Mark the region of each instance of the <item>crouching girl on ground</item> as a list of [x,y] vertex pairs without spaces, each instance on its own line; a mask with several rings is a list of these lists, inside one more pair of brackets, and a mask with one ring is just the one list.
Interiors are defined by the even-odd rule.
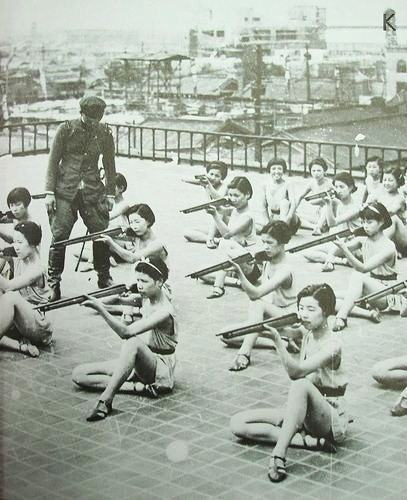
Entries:
[[309,446],[305,439],[324,439],[326,445],[342,442],[345,437],[348,420],[344,407],[343,397],[347,384],[347,378],[342,361],[342,345],[338,336],[332,332],[328,325],[328,319],[335,311],[335,295],[331,287],[325,284],[307,286],[297,296],[298,315],[302,323],[303,335],[302,345],[299,359],[289,354],[277,330],[267,327],[284,367],[292,381],[285,409],[257,409],[244,411],[233,416],[231,420],[231,430],[238,437],[251,440],[275,443],[268,471],[269,478],[273,483],[286,479],[286,455],[289,444]]

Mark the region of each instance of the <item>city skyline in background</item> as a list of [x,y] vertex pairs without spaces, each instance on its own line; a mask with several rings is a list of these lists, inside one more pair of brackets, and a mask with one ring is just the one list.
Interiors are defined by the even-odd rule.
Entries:
[[[34,25],[37,33],[43,35],[56,31],[73,30],[114,30],[138,32],[141,37],[162,37],[167,40],[183,40],[191,28],[204,26],[211,22],[215,25],[235,27],[242,23],[244,16],[251,14],[260,16],[263,24],[272,26],[286,23],[291,9],[297,5],[316,5],[326,8],[326,26],[377,26],[377,29],[351,29],[351,40],[347,34],[346,39],[356,43],[363,42],[380,43],[385,38],[381,26],[383,10],[390,7],[396,10],[398,26],[407,26],[407,6],[405,0],[388,1],[378,0],[364,1],[356,3],[351,0],[344,0],[339,4],[334,0],[319,1],[315,0],[288,0],[284,2],[273,0],[225,0],[221,2],[214,0],[205,0],[201,5],[187,0],[103,0],[72,0],[68,2],[64,0],[0,0],[0,26],[2,37],[29,35]],[[328,29],[327,36],[328,43],[341,41],[345,38],[343,29]],[[407,29],[400,29],[398,33],[399,41],[403,43],[407,40]]]

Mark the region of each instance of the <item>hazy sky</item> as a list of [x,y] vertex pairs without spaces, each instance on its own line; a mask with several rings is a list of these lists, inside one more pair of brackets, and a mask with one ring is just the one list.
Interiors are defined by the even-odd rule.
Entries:
[[214,20],[219,20],[220,24],[234,25],[244,12],[251,8],[270,24],[280,24],[287,20],[287,11],[295,5],[308,4],[327,7],[327,24],[366,25],[381,25],[383,10],[390,6],[396,10],[398,24],[407,25],[407,0],[393,0],[389,1],[377,0],[258,0],[197,0],[0,0],[0,32],[4,34],[28,32],[35,21],[38,31],[47,31],[78,28],[85,29],[106,29],[135,30],[141,33],[174,33],[185,32],[189,27],[201,25],[209,18],[209,11],[212,10]]

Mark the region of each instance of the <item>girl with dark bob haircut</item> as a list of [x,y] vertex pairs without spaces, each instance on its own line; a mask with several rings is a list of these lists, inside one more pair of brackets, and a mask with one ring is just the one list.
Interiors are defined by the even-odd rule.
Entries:
[[[271,222],[264,227],[260,235],[265,253],[265,260],[263,261],[260,279],[258,283],[252,284],[238,264],[231,262],[238,275],[242,287],[250,300],[248,307],[248,324],[257,323],[269,318],[287,314],[295,304],[297,289],[293,263],[290,261],[291,257],[285,253],[285,245],[290,239],[290,232],[286,223],[278,220]],[[235,357],[230,370],[239,371],[246,369],[250,364],[252,351],[256,344],[265,347],[274,347],[273,343],[266,339],[262,339],[260,332],[229,340],[221,339],[227,344],[240,346],[238,353]]]
[[168,275],[168,268],[160,258],[156,256],[142,260],[135,265],[135,283],[139,294],[138,307],[131,324],[124,324],[108,312],[102,301],[89,297],[82,305],[96,310],[109,326],[123,340],[120,354],[117,360],[83,364],[74,369],[72,376],[74,383],[80,387],[103,391],[96,404],[87,417],[88,422],[106,418],[112,411],[112,401],[119,390],[156,397],[161,393],[170,391],[174,388],[175,352],[178,341],[177,325],[174,310],[164,285]]
[[152,228],[155,222],[155,215],[149,205],[145,204],[136,204],[129,208],[126,212],[129,222],[130,229],[134,232],[130,241],[117,241],[107,235],[102,235],[99,239],[108,245],[115,259],[122,262],[134,263],[143,258],[157,256],[164,260],[167,258],[168,253],[164,244],[156,236]]
[[280,220],[286,222],[289,227],[291,235],[295,234],[300,225],[300,221],[297,215],[295,214],[296,206],[295,190],[291,182],[284,177],[287,172],[287,164],[285,160],[281,158],[272,158],[267,165],[268,176],[266,182],[264,183],[260,197],[260,213],[257,221],[257,232],[260,233],[262,227],[273,220]]
[[348,421],[345,409],[344,397],[348,380],[342,361],[342,343],[339,336],[332,332],[328,323],[329,316],[334,313],[336,298],[332,289],[327,283],[306,286],[297,296],[298,317],[301,324],[291,328],[294,334],[303,336],[299,358],[289,353],[277,330],[270,326],[266,326],[267,334],[274,344],[283,366],[291,381],[286,408],[270,408],[247,410],[234,415],[231,420],[231,430],[239,438],[275,444],[269,464],[268,477],[273,483],[286,479],[286,454],[290,445],[333,451],[335,446],[345,440]]
[[[31,196],[29,191],[23,187],[16,187],[9,192],[7,198],[7,204],[10,210],[6,215],[4,222],[8,222],[5,224],[0,224],[0,239],[4,240],[6,243],[11,244],[13,240],[13,228],[12,224],[17,224],[18,222],[22,222],[32,220],[32,218],[28,208],[31,202]],[[2,267],[0,262],[0,268]]]
[[[219,199],[225,197],[227,193],[227,185],[225,181],[228,171],[227,165],[221,161],[213,161],[206,164],[206,175],[199,175],[192,178],[183,178],[182,181],[203,187],[208,201]],[[207,248],[212,249],[217,249],[219,242],[220,234],[214,221],[211,219],[207,227],[188,228],[184,233],[184,237],[188,242],[202,243],[206,243]],[[227,224],[229,220],[231,209],[227,207],[220,207],[219,212],[222,216],[223,223]]]
[[[351,312],[355,316],[366,318],[378,324],[381,320],[380,311],[387,309],[390,304],[388,297],[380,298],[371,302],[372,309],[368,310],[355,305],[356,301],[363,296],[376,292],[393,283],[397,280],[396,264],[397,260],[397,252],[394,242],[389,239],[383,231],[391,224],[390,216],[385,206],[377,202],[367,204],[360,213],[365,236],[358,236],[346,242],[338,239],[334,242],[338,252],[344,255],[349,263],[353,268],[343,300],[339,308],[333,328],[334,332],[341,330],[347,326],[347,319]],[[356,254],[359,250],[361,254],[361,258]]]
[[[29,356],[36,357],[40,355],[37,347],[47,346],[51,343],[52,335],[52,328],[50,322],[38,311],[33,309],[33,305],[40,305],[48,302],[50,294],[45,271],[42,266],[39,251],[42,234],[39,226],[32,221],[18,223],[14,228],[13,239],[13,246],[16,255],[13,259],[14,277],[9,280],[0,275],[0,312],[0,345],[9,349],[21,352]],[[14,326],[14,330],[10,330]]]

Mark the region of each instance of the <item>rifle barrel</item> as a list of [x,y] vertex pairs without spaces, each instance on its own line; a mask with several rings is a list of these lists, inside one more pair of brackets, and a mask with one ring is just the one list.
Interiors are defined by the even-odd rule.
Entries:
[[61,240],[53,243],[52,247],[54,248],[59,247],[63,247],[75,244],[93,240],[97,238],[102,235],[108,235],[113,236],[118,235],[123,232],[120,227],[118,228],[109,229],[93,233],[83,236],[75,238],[65,240]]
[[261,322],[251,324],[245,326],[239,327],[216,334],[216,336],[221,336],[226,339],[230,339],[257,332],[261,330],[265,325],[273,326],[275,328],[281,328],[288,325],[296,323],[300,321],[296,313],[290,313],[278,317],[270,318]]
[[[34,307],[34,309],[44,312],[82,303],[86,300],[86,296],[83,294],[81,295],[44,304],[40,304]],[[120,294],[127,290],[127,286],[123,284],[119,284],[87,294],[92,297],[101,298],[113,295]]]
[[35,194],[31,195],[31,198],[34,200],[41,199],[45,199],[46,195],[46,193],[38,193],[40,194]]
[[393,285],[389,287],[386,287],[376,292],[367,295],[355,301],[356,305],[362,304],[366,304],[370,302],[387,296],[392,293],[396,293],[406,288],[407,288],[407,280],[404,280]]
[[287,249],[286,251],[291,253],[295,253],[321,244],[335,240],[337,237],[342,238],[349,236],[354,232],[349,229],[345,229],[320,238],[311,240],[305,243]]
[[212,205],[217,206],[215,207],[226,206],[229,204],[229,200],[226,198],[220,198],[218,199],[212,200],[208,202],[188,208],[180,210],[181,213],[187,214],[195,212],[206,209],[207,208]]

